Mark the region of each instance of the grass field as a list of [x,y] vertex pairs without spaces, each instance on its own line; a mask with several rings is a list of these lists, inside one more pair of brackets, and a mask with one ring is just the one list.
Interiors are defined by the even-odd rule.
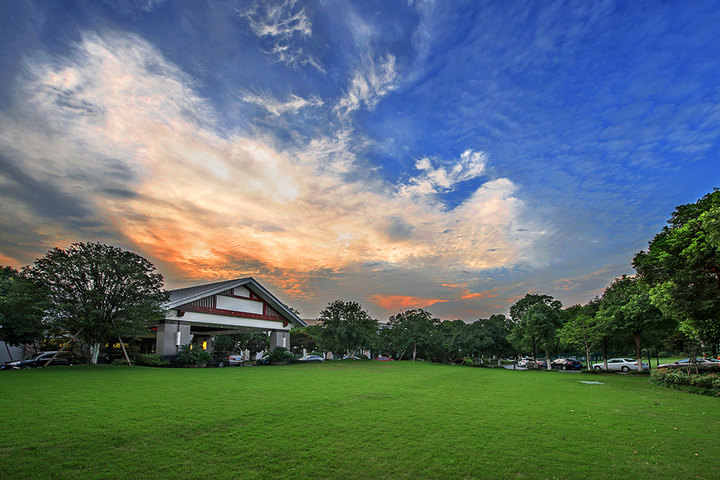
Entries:
[[[0,479],[62,478],[67,479],[392,479],[399,478],[422,479],[720,479],[720,400],[660,388],[641,376],[479,369],[424,363],[361,361],[267,367],[209,369],[157,369],[138,367],[57,367],[0,373]],[[603,385],[582,384],[579,380],[600,381]]]

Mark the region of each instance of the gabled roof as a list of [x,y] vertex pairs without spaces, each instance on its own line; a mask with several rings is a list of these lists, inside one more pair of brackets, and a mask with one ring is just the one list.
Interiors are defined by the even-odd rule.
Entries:
[[172,309],[185,304],[196,300],[223,292],[230,289],[242,286],[252,291],[268,304],[276,311],[299,326],[306,326],[305,322],[301,319],[285,305],[261,285],[252,277],[235,279],[172,290],[168,291],[170,297],[169,301],[165,304],[165,309]]

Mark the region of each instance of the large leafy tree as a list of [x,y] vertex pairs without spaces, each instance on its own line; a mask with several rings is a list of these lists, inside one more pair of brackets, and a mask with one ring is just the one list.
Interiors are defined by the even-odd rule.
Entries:
[[605,291],[603,295],[599,315],[616,325],[621,329],[631,333],[634,339],[636,350],[636,358],[638,362],[638,370],[642,372],[641,337],[644,332],[651,329],[657,329],[663,327],[663,317],[661,311],[652,304],[650,297],[650,289],[648,285],[637,277],[622,276],[614,281]]
[[163,304],[167,299],[167,293],[162,289],[163,279],[150,261],[132,252],[100,243],[74,243],[67,249],[53,248],[23,271],[29,278],[42,285],[47,294],[48,304],[47,315],[54,325],[69,333],[75,333],[89,348],[89,363],[96,363],[101,347],[110,339],[131,336],[144,331],[148,326],[164,316]]
[[460,338],[460,345],[464,354],[474,358],[489,356],[487,357],[496,356],[499,362],[501,357],[512,352],[512,347],[507,339],[509,331],[508,323],[505,315],[493,315],[488,319],[480,319],[468,325]]
[[563,344],[580,347],[584,349],[587,366],[590,370],[590,353],[591,349],[602,341],[606,333],[604,330],[605,325],[600,320],[597,315],[601,302],[597,297],[585,305],[574,305],[562,311],[566,317],[566,321],[558,331],[558,337]]
[[[512,322],[512,326],[510,334],[508,338],[513,345],[520,351],[530,349],[533,355],[533,359],[537,357],[537,349],[545,336],[545,332],[534,323],[529,322],[529,317],[526,316],[527,312],[536,305],[542,304],[558,312],[561,310],[562,306],[561,302],[548,295],[536,294],[527,294],[510,307],[510,315]],[[546,345],[547,349],[549,352],[549,345]]]
[[376,342],[378,326],[378,322],[357,302],[340,300],[336,300],[329,303],[320,313],[319,317],[322,327],[320,339],[322,347],[336,354],[354,353],[360,350],[373,347]]
[[440,320],[432,316],[432,314],[422,309],[412,309],[390,317],[388,323],[399,350],[403,352],[400,356],[401,359],[406,349],[411,349],[412,355],[412,361],[416,360],[418,349],[420,349],[427,353],[431,352],[440,340],[438,333],[438,327]]
[[43,321],[47,305],[45,293],[40,285],[30,280],[11,267],[0,267],[0,340],[9,345],[23,345],[32,343],[44,336],[45,326]]
[[562,321],[561,306],[560,302],[554,303],[538,302],[531,306],[523,315],[522,322],[526,327],[527,332],[538,339],[545,349],[545,354],[547,369],[551,370],[550,361],[550,347],[553,343],[558,329],[561,325]]
[[650,294],[653,304],[662,310],[665,315],[679,322],[681,330],[696,338],[717,353],[720,340],[720,190],[716,189],[711,193],[706,195],[695,203],[678,206],[664,228],[649,244],[648,250],[639,252],[633,259],[633,264],[638,273],[651,287]]

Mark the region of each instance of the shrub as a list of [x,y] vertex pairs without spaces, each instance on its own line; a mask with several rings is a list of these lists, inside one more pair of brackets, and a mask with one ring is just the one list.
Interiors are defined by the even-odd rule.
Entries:
[[189,343],[180,347],[179,354],[177,358],[177,363],[182,366],[203,366],[213,359],[212,358],[211,354],[199,347],[194,347]]
[[161,367],[168,366],[169,362],[158,355],[153,353],[148,354],[136,354],[135,361],[136,365],[142,366]]
[[657,369],[652,372],[651,379],[654,383],[672,388],[710,395],[720,395],[720,374],[716,373],[709,373],[689,374],[685,371],[664,369]]
[[271,351],[268,355],[268,360],[272,363],[290,363],[294,358],[291,352],[284,347],[278,346]]

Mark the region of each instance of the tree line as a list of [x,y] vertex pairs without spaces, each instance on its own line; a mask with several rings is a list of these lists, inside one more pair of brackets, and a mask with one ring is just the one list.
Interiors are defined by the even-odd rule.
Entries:
[[[586,355],[599,351],[606,360],[609,351],[632,349],[642,369],[641,353],[648,347],[687,352],[694,358],[700,351],[717,355],[720,341],[720,190],[716,189],[694,203],[677,207],[662,230],[632,260],[636,274],[618,278],[607,287],[602,295],[583,304],[563,308],[561,302],[548,295],[530,292],[510,307],[509,316],[495,315],[469,323],[459,320],[442,322],[424,309],[411,309],[391,316],[383,326],[356,302],[340,300],[330,302],[319,316],[319,325],[291,331],[291,345],[297,350],[325,350],[340,356],[368,351],[401,359],[424,359],[444,362],[473,361],[520,354],[543,355],[548,361],[553,354],[574,352]],[[150,261],[134,253],[99,243],[74,243],[67,250],[56,248],[21,270],[0,266],[0,339],[10,345],[28,344],[49,336],[72,336],[85,345],[90,363],[96,363],[102,346],[116,340],[120,345],[163,317],[167,294],[162,288],[163,280]],[[247,349],[256,352],[267,348],[267,337],[258,333],[216,339],[217,347]]]
[[468,323],[459,320],[442,322],[424,309],[412,309],[390,317],[383,329],[358,303],[339,300],[330,303],[319,315],[320,325],[295,332],[296,348],[312,347],[341,355],[368,350],[398,358],[416,359],[419,353],[425,360],[448,361],[529,354],[536,358],[541,352],[549,364],[552,355],[569,352],[584,355],[589,362],[592,352],[600,351],[605,362],[609,351],[632,351],[642,371],[642,354],[649,349],[687,352],[693,358],[702,351],[717,356],[720,339],[720,191],[716,189],[694,203],[677,207],[664,228],[650,241],[647,249],[636,253],[632,262],[636,274],[615,279],[601,295],[583,304],[563,308],[561,302],[548,295],[529,293],[510,307],[510,319],[500,314]]

